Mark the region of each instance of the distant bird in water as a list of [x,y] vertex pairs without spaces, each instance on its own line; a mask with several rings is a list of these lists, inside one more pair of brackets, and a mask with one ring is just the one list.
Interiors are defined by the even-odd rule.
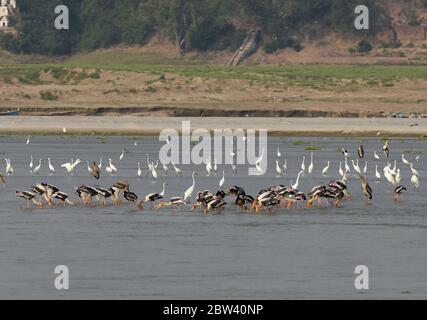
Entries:
[[30,164],[29,165],[31,174],[33,171],[34,165],[33,161],[33,157],[31,154],[30,159]]
[[48,158],[48,165],[50,173],[50,174],[54,174],[55,173],[55,169],[51,162],[51,160],[49,156]]
[[178,176],[182,175],[182,170],[176,166],[174,162],[172,162],[172,163],[176,176]]
[[381,175],[379,171],[378,170],[378,165],[375,166],[375,171],[376,179],[379,180],[381,179]]
[[63,166],[66,170],[68,174],[72,174],[74,171],[74,170],[81,161],[82,160],[78,159],[75,161],[71,160],[69,163],[65,163],[61,165],[62,168]]
[[31,136],[28,136],[26,143],[28,146],[29,142],[30,144]]
[[372,189],[368,183],[364,175],[359,174],[359,176],[361,183],[362,191],[366,199],[372,200],[373,198],[373,194]]
[[328,161],[326,167],[324,167],[324,169],[322,171],[322,176],[326,176],[327,173],[330,167],[330,161]]
[[347,158],[349,154],[348,155],[348,150],[347,149],[343,147],[341,150],[341,152],[345,158]]
[[380,160],[380,158],[377,153],[378,152],[374,151],[374,159],[376,160]]
[[409,166],[411,163],[406,159],[404,154],[402,154],[402,161],[404,164]]
[[304,155],[302,160],[301,167],[301,171],[304,173],[306,169],[305,161],[305,157]]
[[383,151],[387,159],[389,156],[390,151],[389,146],[389,141],[385,141],[385,142],[382,149],[383,149]]
[[142,170],[140,164],[140,162],[138,162],[137,165],[138,169],[137,167],[137,176],[140,177],[142,176]]
[[39,202],[34,198],[36,198],[36,194],[32,192],[28,191],[16,191],[16,196],[24,199],[28,201],[28,208],[30,208],[30,204],[31,202],[40,208],[43,206],[41,202]]
[[33,173],[38,174],[39,170],[40,172],[41,167],[41,163],[42,159],[39,159],[39,162],[37,166],[33,169]]
[[357,151],[358,155],[359,158],[362,159],[363,159],[365,155],[364,146],[362,145],[360,145]]
[[308,174],[310,174],[310,176],[313,172],[314,168],[313,153],[312,151],[311,154],[311,160],[310,164],[308,168]]
[[223,170],[223,176],[219,183],[219,188],[222,188],[224,186],[225,182],[225,170]]
[[280,166],[278,161],[276,159],[276,166],[275,171],[276,169],[276,174],[278,177],[282,175],[282,170]]
[[106,167],[106,171],[111,174],[113,174],[117,172],[117,168],[112,162],[111,158],[109,158],[109,166]]
[[14,170],[11,164],[11,160],[9,159],[5,159],[6,163],[6,168],[5,170],[7,175],[10,175],[14,173]]
[[407,191],[406,187],[399,185],[394,191],[394,198],[393,198],[395,202],[399,202],[401,198],[401,195],[406,191]]
[[418,176],[414,174],[413,176],[412,174],[411,181],[412,185],[414,186],[414,190],[417,191],[418,191],[419,187],[419,180]]
[[125,154],[125,149],[122,149],[122,152],[119,158],[119,160],[122,160]]
[[101,170],[99,166],[97,165],[95,161],[93,161],[93,162],[90,166],[88,163],[88,170],[91,175],[96,179],[99,180],[101,174]]

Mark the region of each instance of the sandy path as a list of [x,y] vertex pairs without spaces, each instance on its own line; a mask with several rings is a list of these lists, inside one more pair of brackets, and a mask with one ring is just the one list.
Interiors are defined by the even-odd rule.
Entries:
[[245,129],[267,129],[270,134],[293,135],[349,135],[375,135],[380,131],[382,136],[388,135],[399,136],[427,136],[427,119],[360,118],[232,118],[219,118],[215,117],[209,118],[136,117],[132,116],[112,117],[108,116],[100,117],[48,117],[19,116],[15,117],[0,117],[0,134],[62,134],[62,127],[66,128],[68,134],[112,134],[135,135],[157,135],[162,129],[169,128],[180,130],[182,126],[182,121],[191,121],[191,129],[200,128],[205,128],[210,130],[227,128],[234,129],[240,128]]

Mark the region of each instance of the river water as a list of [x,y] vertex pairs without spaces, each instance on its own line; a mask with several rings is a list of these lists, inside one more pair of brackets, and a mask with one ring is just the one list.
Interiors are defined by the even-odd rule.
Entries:
[[[344,203],[339,208],[281,209],[269,214],[242,214],[231,204],[220,214],[191,213],[186,207],[176,211],[170,209],[154,212],[146,205],[143,212],[131,206],[81,207],[26,208],[26,202],[15,197],[15,190],[25,190],[37,182],[46,181],[61,188],[76,200],[72,189],[82,184],[109,186],[119,179],[128,179],[132,191],[140,195],[161,191],[163,181],[167,182],[166,197],[181,195],[191,184],[191,172],[198,171],[195,190],[216,189],[222,176],[222,165],[216,176],[206,177],[205,166],[182,165],[183,177],[176,177],[171,173],[165,178],[160,172],[157,182],[149,177],[136,178],[137,160],[146,168],[146,154],[156,161],[161,144],[155,138],[43,136],[32,138],[30,144],[25,144],[26,136],[2,136],[0,140],[1,158],[11,158],[15,173],[7,178],[6,188],[0,191],[0,298],[64,299],[102,298],[137,299],[279,299],[342,298],[357,299],[398,298],[402,299],[427,298],[427,219],[425,191],[426,162],[424,153],[426,141],[392,139],[390,161],[399,160],[403,151],[411,162],[420,153],[420,161],[414,163],[421,176],[421,187],[418,193],[411,189],[409,167],[399,163],[408,192],[397,205],[392,200],[392,188],[383,180],[375,182],[373,151],[377,149],[382,158],[380,139],[314,138],[269,138],[267,174],[258,178],[248,176],[246,167],[240,166],[237,175],[226,169],[226,185],[236,184],[246,188],[247,193],[255,195],[260,189],[279,183],[289,185],[298,173],[303,155],[307,156],[306,167],[310,161],[310,149],[314,147],[315,174],[303,176],[299,184],[302,191],[309,191],[311,187],[338,177],[338,165],[342,157],[338,151],[344,145],[354,158],[358,144],[364,143],[368,165],[368,179],[374,191],[374,201],[370,204],[363,199],[358,178],[350,177],[349,184],[352,200]],[[104,172],[99,183],[88,176],[86,160],[94,160],[111,158],[119,170],[116,176],[110,177]],[[369,270],[369,290],[359,291],[354,288],[355,268],[365,264]],[[55,290],[56,265],[67,265],[69,272],[69,290]],[[274,176],[277,146],[288,161],[288,172],[281,179]],[[71,159],[83,159],[74,176],[67,176],[60,164]],[[36,163],[43,157],[42,168],[38,176],[29,172],[30,154]],[[46,159],[50,156],[56,169],[55,175],[49,175]],[[332,162],[328,177],[322,177],[321,172],[328,159]],[[122,148],[130,151],[119,161]],[[379,160],[381,173],[385,162]],[[0,168],[4,172],[4,160]]]

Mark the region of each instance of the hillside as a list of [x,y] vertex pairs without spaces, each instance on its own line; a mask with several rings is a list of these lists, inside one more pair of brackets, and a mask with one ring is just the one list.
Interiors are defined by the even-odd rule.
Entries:
[[[153,1],[143,0],[121,1],[122,6],[117,6],[117,1],[69,0],[68,3],[79,8],[74,14],[80,26],[66,35],[67,39],[61,42],[63,35],[46,28],[49,18],[40,23],[40,7],[31,14],[28,0],[20,3],[20,19],[15,27],[25,31],[19,39],[7,37],[2,39],[4,45],[17,49],[20,53],[0,51],[0,111],[21,107],[23,114],[85,115],[122,114],[183,116],[334,116],[357,117],[388,116],[395,112],[427,114],[427,45],[426,34],[427,14],[423,1],[375,1],[371,17],[380,17],[381,24],[373,23],[369,33],[358,33],[344,25],[353,24],[351,11],[354,2],[337,0],[325,1],[260,1],[236,1],[223,7],[223,0],[199,0],[207,5],[201,9],[193,0]],[[236,67],[226,66],[250,30],[260,33],[257,49]],[[131,21],[139,24],[148,13],[153,24],[151,31],[137,41],[129,41],[130,29],[142,36]],[[182,25],[182,10],[193,23],[189,25]],[[125,11],[136,19],[115,19]],[[284,11],[277,11],[277,5],[294,4]],[[110,35],[111,27],[116,40],[104,42]],[[222,24],[228,25],[229,31],[215,28]],[[288,32],[280,37],[278,31],[285,27]],[[210,15],[208,27],[203,22],[206,15]],[[40,4],[44,8],[54,2],[46,1]],[[271,7],[256,7],[263,3],[269,3]],[[204,35],[209,35],[209,42],[203,42]],[[105,20],[104,14],[111,14],[110,19]],[[269,13],[274,19],[264,19]],[[166,26],[175,26],[170,31]]]

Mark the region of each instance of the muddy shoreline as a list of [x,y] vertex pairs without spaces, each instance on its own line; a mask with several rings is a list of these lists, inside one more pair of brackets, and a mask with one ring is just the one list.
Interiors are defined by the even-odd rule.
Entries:
[[62,135],[65,127],[67,134],[92,135],[158,135],[164,128],[173,129],[181,133],[182,121],[191,121],[191,130],[202,128],[212,131],[216,129],[266,129],[269,135],[288,136],[351,136],[406,137],[427,138],[427,119],[423,118],[415,119],[373,118],[304,118],[296,117],[292,118],[280,117],[271,118],[265,117],[165,117],[143,117],[126,115],[128,116],[8,116],[0,117],[0,134],[39,134]]
[[[213,107],[201,107],[193,106],[186,108],[181,106],[177,107],[175,106],[153,105],[155,106],[121,107],[67,107],[20,107],[20,114],[24,116],[117,116],[126,115],[137,116],[182,117],[323,117],[327,118],[331,117],[348,118],[382,118],[387,116],[383,111],[357,112],[345,111],[308,110],[300,109],[296,108],[284,109],[273,108],[269,109],[246,108],[235,108],[231,106],[223,108]],[[0,113],[10,111],[12,108],[0,107]]]

